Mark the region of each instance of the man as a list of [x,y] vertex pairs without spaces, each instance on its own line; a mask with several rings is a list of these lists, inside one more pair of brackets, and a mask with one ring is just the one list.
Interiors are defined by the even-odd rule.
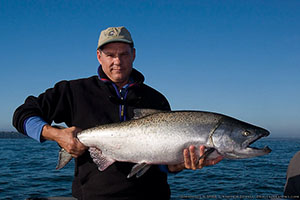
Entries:
[[284,189],[284,194],[287,198],[294,199],[299,199],[300,197],[300,151],[298,151],[293,157],[290,161],[290,162],[288,166],[286,178],[286,183]]
[[[82,129],[94,127],[98,125],[123,121],[131,119],[135,108],[148,108],[164,110],[170,110],[169,104],[165,97],[157,91],[143,83],[144,76],[132,67],[136,55],[133,41],[129,32],[125,27],[111,27],[101,32],[98,43],[97,58],[99,62],[98,75],[83,79],[68,81],[62,81],[38,97],[29,96],[24,103],[15,111],[13,123],[17,130],[41,142],[45,140],[52,140],[56,142],[76,159],[75,172],[72,188],[72,195],[79,199],[170,199],[170,191],[167,181],[167,172],[177,172],[185,169],[195,169],[217,163],[221,158],[208,162],[202,159],[196,164],[197,157],[194,146],[184,150],[185,163],[172,166],[152,166],[148,172],[139,178],[126,178],[134,163],[117,162],[101,173],[93,162],[85,146],[76,138],[76,134]],[[63,129],[56,129],[50,125],[53,121],[57,123],[65,122],[69,128]],[[200,154],[204,154],[204,147],[200,147]]]

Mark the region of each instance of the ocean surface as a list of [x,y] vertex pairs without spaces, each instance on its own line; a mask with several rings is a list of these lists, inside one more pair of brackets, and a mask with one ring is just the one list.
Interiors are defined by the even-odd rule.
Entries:
[[[186,170],[175,175],[169,175],[168,179],[172,193],[172,199],[259,199],[273,199],[282,198],[287,167],[290,160],[296,152],[300,150],[300,139],[263,138],[251,146],[259,147],[268,146],[272,149],[271,153],[265,156],[248,159],[238,160],[224,160],[214,166],[206,167],[201,170],[194,171],[190,170]],[[73,174],[73,167],[74,163],[69,163],[66,167],[59,171],[55,170],[59,148],[55,142],[47,142],[40,144],[30,139],[0,139],[0,199],[12,199],[16,200],[37,197],[71,196],[71,185]]]

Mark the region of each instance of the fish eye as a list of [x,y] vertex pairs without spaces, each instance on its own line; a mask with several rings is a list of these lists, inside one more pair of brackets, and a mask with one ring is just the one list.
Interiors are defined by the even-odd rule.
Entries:
[[250,133],[252,132],[247,131],[245,131],[241,134],[246,137],[252,134]]

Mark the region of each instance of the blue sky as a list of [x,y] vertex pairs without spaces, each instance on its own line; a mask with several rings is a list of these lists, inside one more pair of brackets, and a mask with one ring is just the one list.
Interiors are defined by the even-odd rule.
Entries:
[[107,1],[99,0],[95,1],[19,0],[0,0],[0,63],[1,67],[0,90],[1,94],[0,115],[0,130],[14,130],[10,122],[14,111],[29,95],[37,95],[61,80],[70,80],[95,75],[98,64],[96,57],[97,41],[101,30],[111,26],[126,26],[130,31],[135,42],[137,54],[134,66],[146,76],[146,83],[165,94],[174,110],[192,109],[219,112],[264,127],[271,131],[272,136],[300,136],[300,1],[296,0],[280,1],[276,0],[222,1],[188,1],[177,0],[163,1]]

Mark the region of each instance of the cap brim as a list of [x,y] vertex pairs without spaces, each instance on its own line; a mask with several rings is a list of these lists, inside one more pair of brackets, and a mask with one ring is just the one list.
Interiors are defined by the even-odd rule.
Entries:
[[121,42],[131,44],[133,44],[133,42],[126,39],[110,39],[112,40],[108,40],[104,42],[100,45],[99,45],[97,49],[98,49],[109,43],[117,42]]

